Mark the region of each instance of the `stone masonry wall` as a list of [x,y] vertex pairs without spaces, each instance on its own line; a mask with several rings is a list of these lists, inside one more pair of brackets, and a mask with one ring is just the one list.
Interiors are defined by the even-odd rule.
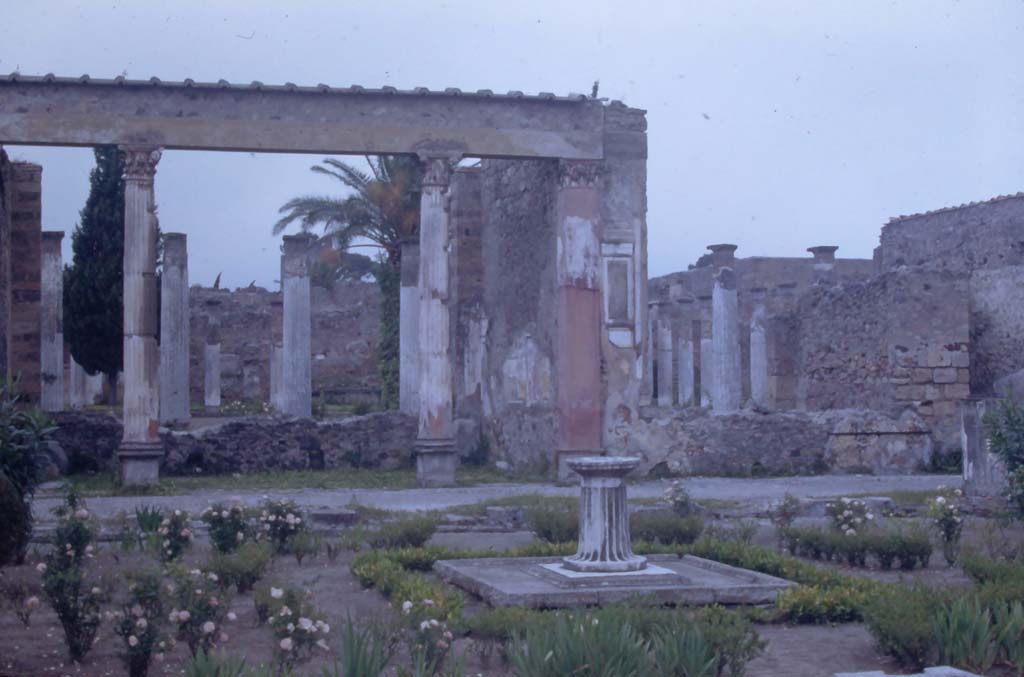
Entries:
[[[193,286],[190,291],[190,389],[192,402],[203,402],[203,347],[212,328],[216,324],[221,344],[222,402],[256,399],[269,402],[270,345],[273,337],[280,341],[282,315],[281,294],[257,287],[231,290]],[[311,291],[312,311],[312,378],[314,395],[322,394],[344,399],[375,399],[379,386],[376,356],[379,316],[379,288],[375,283],[340,282],[331,290],[313,286]]]
[[797,313],[799,339],[798,392],[799,407],[809,410],[864,408],[899,416],[905,408],[915,411],[933,431],[937,452],[960,448],[958,402],[968,396],[970,375],[968,292],[966,279],[951,272],[920,269],[885,273],[867,283],[832,288],[816,287],[801,299]]
[[1024,265],[1014,265],[999,269],[987,269],[974,271],[970,278],[971,348],[972,355],[971,388],[973,395],[1000,395],[994,391],[994,384],[998,379],[1024,369]]
[[5,377],[8,372],[8,335],[10,328],[10,302],[9,298],[10,288],[9,259],[10,255],[9,246],[10,223],[8,210],[11,200],[10,190],[11,180],[11,167],[6,152],[0,146],[0,377]]
[[40,354],[41,337],[40,312],[41,282],[41,190],[42,168],[38,165],[21,162],[11,164],[9,195],[11,199],[9,211],[10,228],[9,233],[10,254],[9,263],[10,287],[9,333],[7,342],[9,371],[18,381],[18,390],[24,402],[38,403],[41,389]]

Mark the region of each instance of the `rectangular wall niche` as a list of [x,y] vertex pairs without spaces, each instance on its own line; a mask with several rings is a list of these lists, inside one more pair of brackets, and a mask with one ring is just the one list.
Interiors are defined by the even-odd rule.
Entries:
[[614,244],[602,243],[603,303],[605,323],[608,328],[609,342],[618,347],[632,347],[634,343],[633,331],[635,316],[634,293],[634,246],[630,243],[618,243]]

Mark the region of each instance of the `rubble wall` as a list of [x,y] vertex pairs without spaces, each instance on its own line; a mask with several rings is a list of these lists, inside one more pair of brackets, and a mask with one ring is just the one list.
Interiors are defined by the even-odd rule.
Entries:
[[14,162],[11,166],[8,191],[9,198],[9,316],[7,344],[9,373],[18,380],[18,391],[24,403],[39,403],[41,389],[41,242],[42,224],[41,183],[42,167],[32,163]]
[[[970,278],[971,343],[972,360],[971,383],[972,394],[980,395],[999,395],[994,390],[994,383],[1000,378],[1024,369],[1024,265],[1015,265],[997,269],[974,270]],[[1024,239],[1024,223],[1020,235]]]

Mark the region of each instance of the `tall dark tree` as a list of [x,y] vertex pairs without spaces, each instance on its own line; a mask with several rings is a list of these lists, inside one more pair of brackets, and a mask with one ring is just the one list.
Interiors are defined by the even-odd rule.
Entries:
[[95,148],[96,167],[90,172],[90,192],[72,236],[73,263],[64,269],[63,332],[73,358],[90,374],[104,373],[108,381],[108,403],[112,404],[116,394],[116,379],[123,362],[123,310],[124,182],[123,177],[124,165],[117,148],[112,146]]
[[[343,249],[355,246],[377,247],[381,254],[379,264],[373,271],[381,290],[381,308],[378,350],[378,361],[382,384],[382,404],[389,409],[398,406],[399,375],[399,312],[401,243],[418,235],[421,173],[418,160],[413,156],[383,155],[366,158],[370,174],[330,157],[310,170],[335,178],[350,191],[343,197],[312,195],[294,198],[281,207],[282,218],[274,225],[274,233],[278,234],[296,221],[305,232],[321,225],[323,232],[322,238]],[[369,245],[352,245],[360,240],[368,241]],[[362,263],[353,257],[347,261],[353,264]]]

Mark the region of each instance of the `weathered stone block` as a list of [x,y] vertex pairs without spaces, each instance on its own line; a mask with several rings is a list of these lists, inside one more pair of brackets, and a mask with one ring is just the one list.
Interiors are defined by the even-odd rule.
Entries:
[[965,369],[970,367],[970,354],[965,351],[960,351],[951,354],[951,366]]
[[934,400],[942,398],[942,390],[940,386],[932,385],[924,385],[924,400]]
[[913,369],[912,377],[913,383],[918,384],[932,383],[932,369],[924,367],[917,367]]
[[914,401],[924,399],[924,387],[919,385],[904,385],[895,387],[895,397],[897,400],[908,401]]
[[946,399],[959,400],[966,399],[970,394],[970,388],[969,384],[957,383],[943,386],[943,394]]
[[939,384],[946,384],[957,383],[958,379],[957,369],[950,367],[941,367],[933,369],[933,382]]

